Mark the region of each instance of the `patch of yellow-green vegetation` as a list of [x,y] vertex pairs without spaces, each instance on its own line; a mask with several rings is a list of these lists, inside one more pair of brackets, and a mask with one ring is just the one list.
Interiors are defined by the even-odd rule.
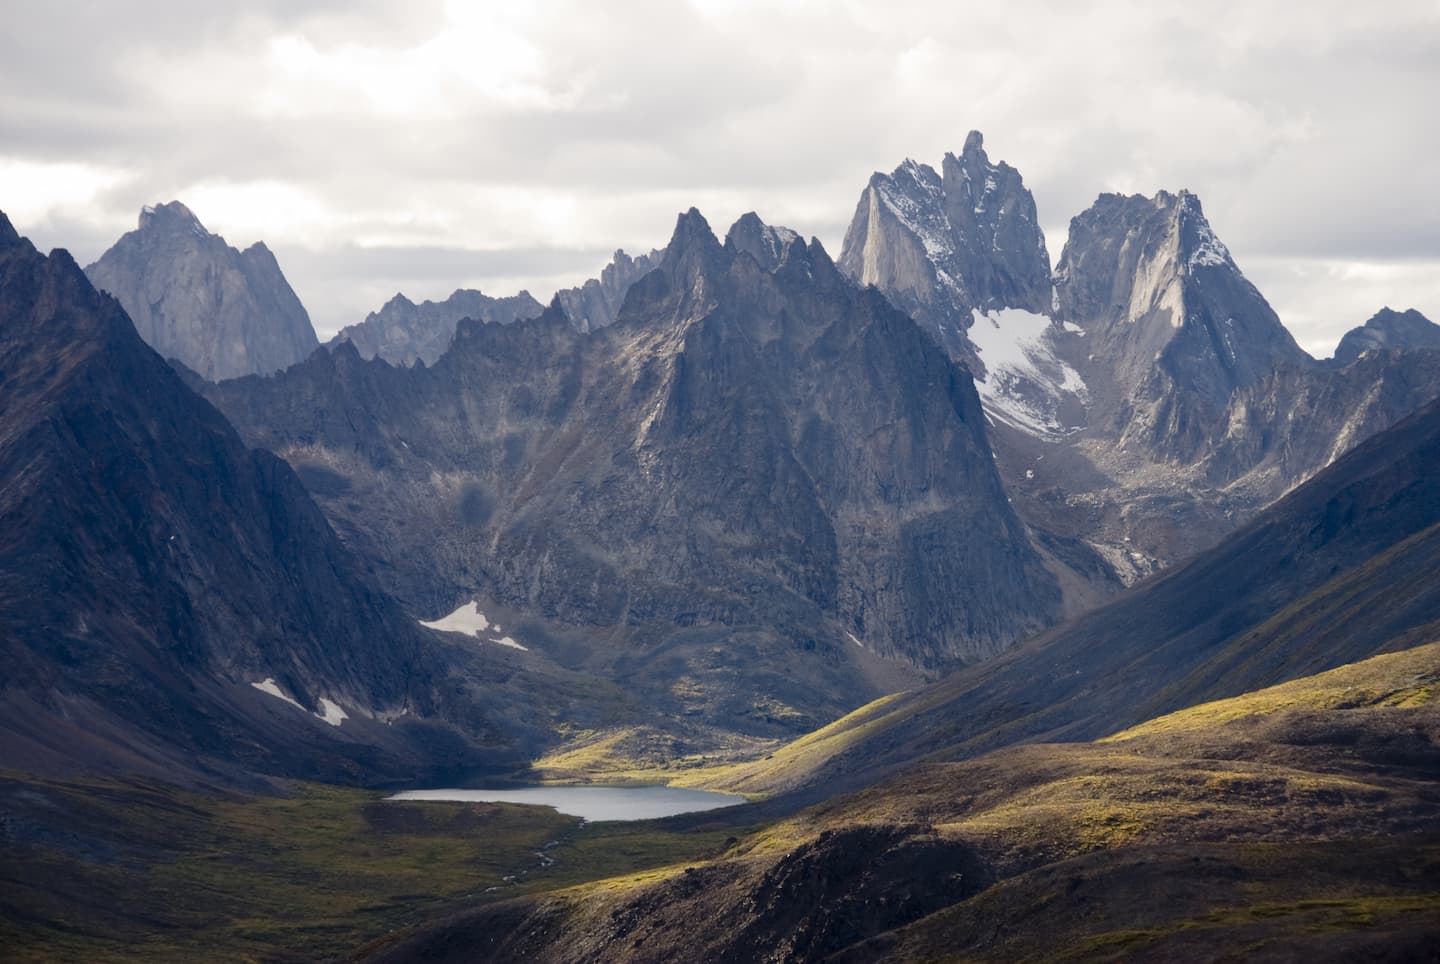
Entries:
[[689,864],[675,864],[666,867],[635,873],[615,876],[576,885],[556,893],[560,897],[585,897],[599,895],[621,895],[644,889],[664,882],[683,873]]
[[1440,893],[1425,894],[1353,896],[1266,902],[1212,912],[1200,920],[1188,922],[1191,926],[1215,925],[1234,926],[1256,921],[1293,920],[1300,930],[1317,933],[1365,928],[1407,917],[1421,915],[1433,919],[1440,911]]
[[1397,653],[1385,654],[1322,673],[1233,698],[1206,703],[1157,718],[1102,739],[1101,743],[1189,731],[1203,731],[1239,720],[1273,715],[1289,711],[1346,710],[1377,708],[1416,708],[1435,701],[1440,680],[1440,643],[1433,643]]
[[1058,848],[1071,856],[1095,850],[1125,846],[1167,820],[1192,814],[1196,808],[1172,805],[1121,804],[1101,799],[1076,802],[1037,802],[1004,806],[973,815],[965,819],[938,825],[936,829],[978,841],[1001,839],[1010,847],[1041,847],[1047,850]]
[[[922,710],[925,706],[902,700],[908,693],[902,692],[882,697],[817,730],[779,748],[762,759],[726,766],[708,768],[698,779],[679,784],[750,795],[765,796],[802,783],[825,763],[846,749],[888,728]],[[944,697],[937,695],[930,698],[937,701]]]
[[748,738],[733,734],[707,741],[703,750],[693,752],[680,737],[649,727],[622,727],[603,731],[585,731],[573,734],[567,742],[536,760],[524,776],[527,782],[554,784],[600,783],[610,785],[667,785],[703,788],[711,774],[732,764],[735,760],[755,757],[771,751],[778,741]]
[[707,858],[724,849],[724,832],[675,833],[647,824],[586,824],[548,808],[500,804],[385,801],[379,793],[307,784],[282,797],[204,795],[152,783],[7,781],[6,791],[38,800],[34,813],[57,826],[29,844],[7,839],[0,848],[0,908],[6,960],[254,960],[284,954],[322,959],[398,928],[411,926],[480,902]]
[[1057,961],[1074,960],[1089,960],[1134,952],[1144,946],[1153,942],[1161,935],[1159,931],[1142,929],[1124,929],[1085,936],[1073,949],[1052,959]]
[[[894,705],[906,693],[896,693],[879,698],[837,720],[778,748],[773,741],[752,740],[743,745],[734,741],[720,752],[686,753],[673,751],[674,738],[641,727],[581,734],[533,763],[528,778],[557,783],[656,784],[731,792],[757,800],[802,782],[825,762],[852,745],[925,708],[921,705]],[[786,712],[785,706],[756,706],[773,717]],[[668,743],[671,749],[657,745],[657,741]]]

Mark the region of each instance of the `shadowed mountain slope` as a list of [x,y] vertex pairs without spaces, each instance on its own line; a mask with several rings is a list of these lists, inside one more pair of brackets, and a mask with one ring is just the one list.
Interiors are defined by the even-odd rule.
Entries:
[[[228,423],[139,338],[118,302],[96,291],[64,250],[43,257],[0,216],[0,597],[0,639],[5,667],[0,767],[55,773],[77,767],[185,778],[203,772],[255,771],[368,781],[512,759],[528,730],[521,716],[494,723],[471,689],[492,673],[419,627],[375,587],[339,541],[288,465],[268,452],[248,450]],[[474,683],[449,678],[461,663]]]
[[1440,403],[1366,442],[1208,553],[1130,589],[1111,604],[1055,629],[987,663],[961,671],[937,684],[876,703],[755,764],[718,777],[715,784],[755,792],[795,791],[798,799],[815,799],[839,786],[858,787],[920,759],[958,759],[1019,742],[1090,739],[1194,703],[1233,695],[1427,640],[1440,633],[1440,585],[1431,576],[1440,564]]
[[452,349],[428,369],[399,371],[339,348],[275,378],[236,380],[208,391],[253,443],[271,448],[295,464],[346,538],[413,610],[440,612],[475,594],[515,614],[537,649],[575,667],[622,674],[666,705],[764,733],[797,732],[878,693],[879,656],[922,666],[985,656],[1059,617],[1062,592],[1009,506],[993,464],[972,382],[907,317],[845,279],[818,244],[743,223],[725,246],[695,211],[681,217],[662,264],[631,287],[615,325],[580,335],[554,307],[538,320],[503,326],[462,323]]

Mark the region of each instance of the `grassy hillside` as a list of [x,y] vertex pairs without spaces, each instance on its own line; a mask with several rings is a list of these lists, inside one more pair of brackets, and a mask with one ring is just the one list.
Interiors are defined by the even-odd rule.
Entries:
[[864,791],[814,808],[748,835],[716,859],[587,884],[460,917],[389,948],[386,959],[462,960],[479,946],[496,959],[665,961],[868,960],[881,953],[912,960],[1106,959],[1212,959],[1220,948],[1247,955],[1312,941],[1318,949],[1347,948],[1364,957],[1378,949],[1440,946],[1440,646],[1433,643],[1228,700],[1198,706],[1091,743],[1021,745],[960,762],[923,765]]
[[1113,602],[985,663],[962,670],[936,684],[864,708],[769,758],[743,766],[697,771],[683,777],[694,785],[724,787],[806,803],[872,784],[916,762],[958,760],[1019,743],[1089,740],[1190,705],[1240,694],[1428,641],[1440,631],[1440,467],[1440,405],[1434,406],[1359,447],[1210,552],[1136,587]]
[[590,824],[545,808],[490,804],[402,803],[384,801],[379,794],[312,784],[294,785],[286,797],[189,793],[164,784],[111,781],[36,781],[11,773],[0,780],[0,941],[5,961],[39,961],[328,959],[391,932],[486,902],[718,853],[730,830],[669,830],[654,824]]

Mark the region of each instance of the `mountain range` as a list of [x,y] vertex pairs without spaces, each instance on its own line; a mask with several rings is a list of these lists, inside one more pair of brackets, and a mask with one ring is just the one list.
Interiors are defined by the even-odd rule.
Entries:
[[[178,202],[146,208],[134,230],[84,272],[63,249],[43,256],[0,214],[0,763],[0,941],[36,953],[125,956],[103,930],[240,934],[247,955],[284,951],[297,913],[213,883],[215,866],[259,893],[283,838],[359,887],[300,901],[327,945],[366,959],[687,960],[1204,959],[1216,952],[1418,960],[1440,945],[1439,795],[1440,329],[1417,311],[1382,310],[1320,361],[1300,349],[1187,191],[1103,196],[1074,218],[1054,270],[1031,192],[974,131],[938,170],[909,160],[866,184],[837,260],[818,241],[746,213],[720,238],[695,208],[679,216],[668,244],[541,302],[460,289],[441,303],[397,297],[323,346],[268,248],[233,249]],[[747,794],[750,805],[616,831],[489,803],[421,813],[336,786],[647,780]],[[254,855],[217,851],[218,828],[280,812]],[[391,852],[336,841],[371,830],[446,869],[423,883]],[[476,840],[530,871],[470,858]],[[136,910],[99,906],[134,884]],[[193,958],[186,943],[145,946]]]
[[[972,131],[959,158],[947,154],[940,173],[913,161],[872,178],[857,207],[838,263],[856,281],[877,286],[975,375],[1002,474],[1020,515],[1032,528],[1081,540],[1106,558],[1117,578],[1127,583],[1207,548],[1359,441],[1414,411],[1436,395],[1436,326],[1417,313],[1386,313],[1347,336],[1334,361],[1321,364],[1301,350],[1213,230],[1193,193],[1160,191],[1152,198],[1106,194],[1074,219],[1053,275],[1032,197],[1014,168],[989,161],[980,133]],[[1358,369],[1362,346],[1386,346]]]
[[[375,960],[462,960],[479,949],[500,959],[558,961],[1012,960],[1065,952],[1082,959],[1209,960],[1219,950],[1267,951],[1290,960],[1298,947],[1324,959],[1423,959],[1436,945],[1440,745],[1436,693],[1440,674],[1440,599],[1432,580],[1440,534],[1435,461],[1440,457],[1440,405],[1434,405],[1351,453],[1207,554],[1022,647],[928,687],[878,702],[753,764],[699,773],[693,783],[772,794],[768,812],[788,815],[703,861],[486,906],[418,931]],[[799,800],[824,801],[796,813]]]
[[[742,219],[723,246],[695,211],[682,215],[661,264],[631,288],[616,323],[592,334],[577,333],[557,304],[535,321],[505,326],[462,322],[450,351],[428,369],[398,369],[343,350],[319,355],[275,378],[236,380],[205,391],[252,442],[283,454],[308,478],[345,538],[383,574],[388,589],[415,612],[442,612],[475,595],[510,615],[536,649],[569,666],[622,676],[672,710],[767,734],[810,728],[846,702],[876,691],[885,658],[922,664],[987,655],[1060,616],[1063,592],[1007,503],[971,383],[907,317],[845,279],[818,243],[755,228],[759,219]],[[743,247],[767,238],[760,261]]]
[[[95,289],[64,250],[43,257],[0,215],[0,428],[0,623],[7,671],[0,708],[0,766],[42,773],[117,771],[222,783],[260,773],[367,782],[514,765],[546,742],[554,720],[613,719],[627,699],[473,645],[459,646],[421,626],[378,588],[364,564],[345,549],[291,467],[267,451],[248,449],[227,421],[141,340],[118,302]],[[527,691],[539,685],[550,695],[547,708],[533,707]],[[584,708],[569,714],[577,689],[584,689]]]

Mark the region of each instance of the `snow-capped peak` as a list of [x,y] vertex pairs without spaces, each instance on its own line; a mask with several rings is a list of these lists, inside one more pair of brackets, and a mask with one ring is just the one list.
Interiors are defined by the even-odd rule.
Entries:
[[977,379],[976,387],[988,416],[1040,438],[1068,435],[1076,429],[1061,418],[1059,412],[1067,397],[1082,406],[1088,402],[1088,388],[1078,372],[1056,356],[1052,339],[1058,334],[1050,318],[1021,309],[1003,309],[987,312],[976,310],[968,334],[985,368],[984,378]]

